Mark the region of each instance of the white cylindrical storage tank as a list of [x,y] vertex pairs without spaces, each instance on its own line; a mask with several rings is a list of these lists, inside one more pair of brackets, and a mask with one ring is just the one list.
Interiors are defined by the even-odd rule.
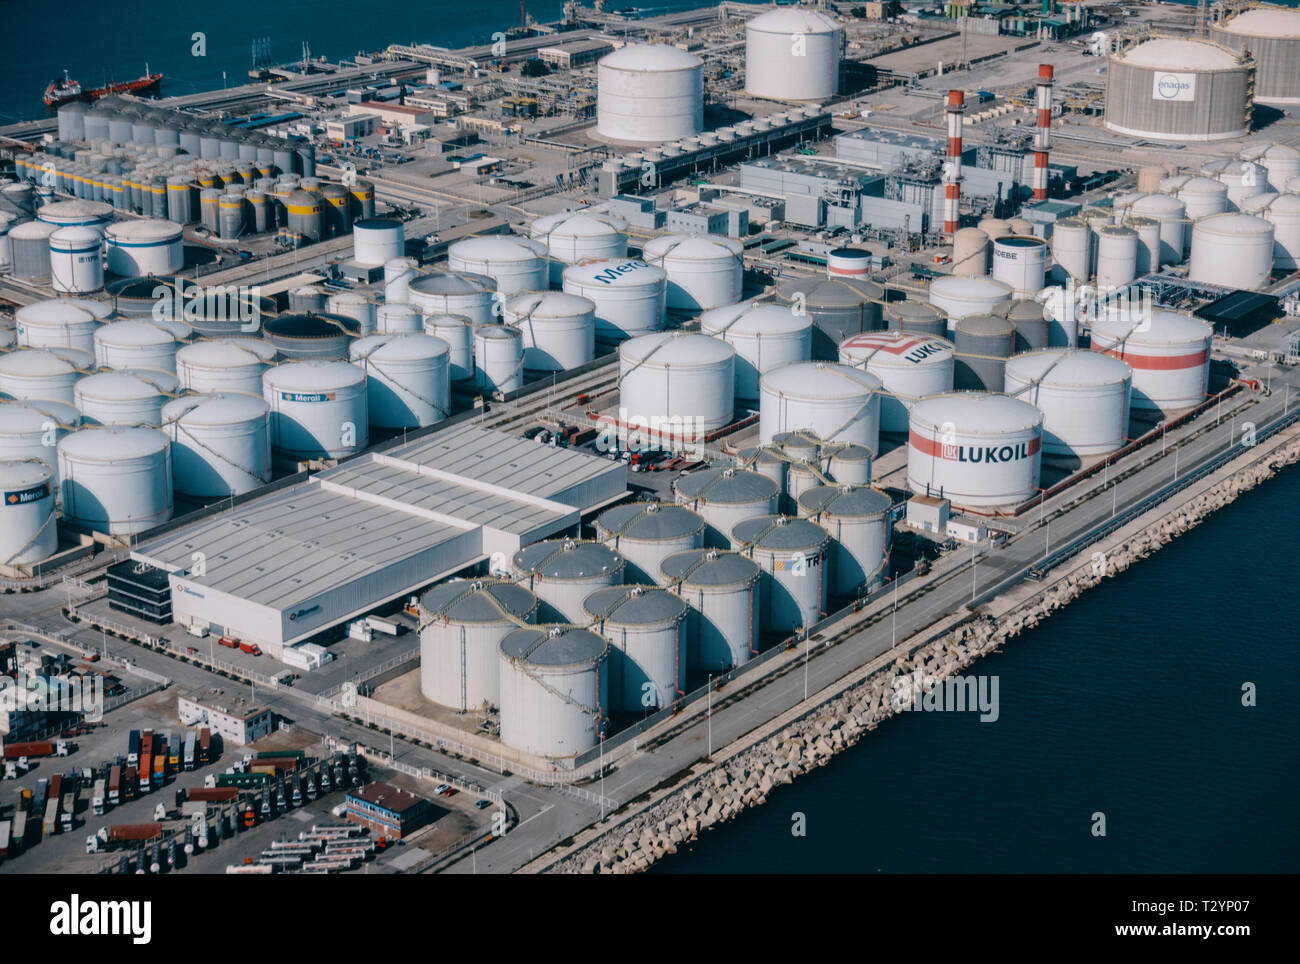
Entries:
[[786,490],[787,478],[787,468],[791,460],[780,445],[773,444],[764,446],[748,447],[740,450],[735,457],[735,466],[739,468],[749,470],[765,476],[772,480],[778,487],[778,504],[783,504]]
[[376,333],[412,333],[421,332],[423,328],[423,321],[421,313],[417,307],[409,303],[389,302],[374,308],[374,329]]
[[1048,324],[1048,345],[1052,347],[1077,347],[1079,338],[1079,324],[1080,300],[1076,288],[1052,287],[1045,290],[1042,296],[1042,309]]
[[408,429],[433,425],[450,415],[449,345],[442,339],[420,333],[405,334],[378,334],[355,340],[349,348],[350,360],[366,373],[370,425],[386,429]]
[[216,499],[247,493],[271,481],[270,407],[261,397],[242,394],[184,396],[169,402],[162,409],[163,430],[172,441],[172,470],[175,491],[203,499]]
[[597,539],[611,546],[625,558],[627,565],[627,579],[642,582],[660,582],[662,578],[659,568],[661,562],[670,555],[702,546],[706,524],[700,515],[682,505],[656,502],[636,502],[612,507],[601,514],[594,523]]
[[60,227],[65,226],[106,227],[113,222],[113,205],[101,201],[85,200],[65,200],[43,205],[37,212],[37,219]]
[[167,400],[166,389],[171,386],[164,379],[150,377],[150,373],[144,370],[131,371],[104,371],[79,379],[74,387],[75,404],[89,423],[104,425],[138,425],[161,426],[161,408]]
[[525,238],[509,236],[484,236],[469,238],[455,242],[448,248],[448,264],[452,271],[477,273],[493,278],[499,291],[506,296],[532,290],[544,290],[547,286],[549,269],[545,258],[547,248],[542,243]]
[[811,430],[827,442],[849,442],[863,445],[875,451],[879,450],[881,379],[872,373],[840,364],[816,362],[793,365],[771,371],[762,377],[760,387],[760,442],[767,445],[778,433],[803,429]]
[[1043,413],[1042,451],[1046,457],[1066,457],[1077,463],[1084,458],[1114,451],[1124,446],[1128,438],[1129,412],[1133,370],[1126,363],[1098,352],[1081,349],[1066,349],[1029,352],[1014,356],[1006,364],[1005,385],[1007,394],[1031,403]]
[[761,570],[753,560],[734,552],[725,552],[714,549],[697,549],[671,555],[660,566],[660,581],[672,588],[691,606],[687,621],[689,665],[703,672],[723,672],[747,662],[756,654],[762,613]]
[[368,266],[384,265],[389,261],[403,256],[405,247],[404,230],[402,222],[392,219],[378,218],[363,218],[354,222],[352,226],[354,249],[353,258],[360,264]]
[[1187,215],[1186,204],[1178,199],[1166,194],[1152,194],[1136,202],[1130,210],[1131,215],[1151,218],[1160,223],[1160,265],[1182,263],[1186,241]]
[[1133,371],[1131,401],[1132,409],[1167,412],[1191,407],[1203,401],[1208,390],[1212,333],[1210,325],[1189,315],[1157,309],[1148,316],[1119,313],[1099,317],[1092,322],[1092,349],[1120,359],[1128,364]]
[[[1201,176],[1187,178],[1177,187],[1175,196],[1184,203],[1187,218],[1193,222],[1203,217],[1228,212],[1227,186],[1219,180]],[[1134,213],[1145,213],[1139,210]]]
[[920,336],[942,337],[947,334],[948,324],[947,319],[943,312],[929,303],[910,301],[900,301],[889,304],[883,314],[888,330],[905,332]]
[[563,371],[579,367],[592,361],[595,356],[595,304],[585,297],[561,292],[532,292],[515,296],[504,304],[503,324],[519,329],[523,337],[524,367],[531,371]]
[[866,370],[881,380],[882,386],[880,417],[880,430],[889,433],[907,432],[909,407],[919,398],[952,391],[954,374],[954,345],[944,339],[920,336],[901,331],[887,331],[854,335],[840,344],[840,364]]
[[578,624],[586,622],[582,604],[589,595],[598,589],[623,584],[626,563],[619,553],[599,542],[566,539],[537,542],[518,550],[511,559],[515,577],[543,602],[542,618],[563,620]]
[[827,447],[830,454],[827,472],[836,483],[869,486],[872,480],[872,464],[875,455],[868,447],[852,444]]
[[73,386],[91,363],[78,364],[81,360],[71,361],[55,353],[58,349],[26,349],[0,354],[0,393],[19,400],[46,400],[73,404],[74,398]]
[[1138,243],[1136,254],[1136,273],[1139,277],[1157,271],[1160,263],[1161,247],[1161,225],[1157,220],[1149,217],[1132,216],[1125,219],[1124,225],[1136,232]]
[[1245,289],[1257,290],[1267,282],[1273,268],[1274,227],[1269,221],[1248,214],[1228,213],[1198,219],[1193,225],[1188,278],[1193,281]]
[[1294,270],[1300,266],[1300,194],[1283,194],[1274,199],[1258,214],[1274,226],[1274,267],[1283,270]]
[[48,465],[52,470],[56,501],[61,499],[58,478],[57,442],[63,437],[81,426],[81,415],[70,405],[53,401],[32,400],[20,402],[0,400],[0,459],[17,460],[37,459]]
[[485,393],[507,393],[519,390],[523,385],[524,350],[521,330],[497,324],[476,325],[473,330],[474,348],[474,378],[477,389]]
[[1254,61],[1216,43],[1201,39],[1158,37],[1138,43],[1108,57],[1105,126],[1116,133],[1162,141],[1185,143],[1223,140],[1239,137],[1250,131],[1255,69]]
[[288,297],[289,301],[289,312],[301,312],[320,313],[325,312],[327,303],[327,291],[319,285],[301,285],[290,290]]
[[477,325],[494,322],[494,297],[497,290],[495,281],[487,276],[467,273],[433,272],[411,281],[409,291],[410,302],[418,307],[426,317],[454,315],[463,316]]
[[233,338],[196,342],[179,347],[175,355],[175,371],[182,385],[191,391],[202,394],[229,392],[241,392],[260,395],[262,391],[262,377],[275,354],[274,346],[259,339],[249,338]]
[[119,222],[111,225],[105,231],[107,247],[107,271],[120,276],[170,275],[180,271],[184,264],[182,244],[183,231],[181,226],[169,221],[145,219]]
[[1221,181],[1227,188],[1227,211],[1240,211],[1242,202],[1253,195],[1268,189],[1267,170],[1261,165],[1235,158],[1226,158],[1207,162],[1201,166],[1201,174]]
[[978,510],[1018,505],[1036,494],[1040,479],[1043,414],[1032,404],[1000,394],[977,392],[957,392],[921,400],[911,410],[907,471],[909,485],[913,492],[949,499],[955,507]]
[[1013,300],[1014,292],[1010,285],[992,278],[971,278],[952,276],[933,280],[929,292],[929,303],[946,314],[949,319],[949,331],[954,327],[956,321],[969,315],[994,313],[1001,306],[1007,305]]
[[[619,391],[630,421],[629,430],[651,431],[686,443],[700,441],[708,434],[730,423],[733,415],[735,375],[735,350],[727,343],[705,335],[676,331],[649,334],[630,339],[619,346]],[[664,448],[674,447],[668,441]]]
[[462,713],[500,706],[500,666],[499,645],[507,634],[536,619],[538,601],[530,591],[511,582],[495,579],[457,580],[437,584],[420,598],[421,691],[429,700]]
[[831,278],[841,277],[858,278],[866,278],[870,275],[872,257],[869,251],[862,249],[844,247],[833,249],[826,254],[827,276]]
[[1014,342],[1015,325],[1000,314],[968,315],[957,322],[954,333],[954,388],[961,390],[998,391],[1002,386],[1004,359],[1011,355]]
[[745,88],[750,95],[776,100],[819,101],[834,97],[838,92],[842,32],[839,22],[822,12],[806,8],[779,7],[749,19],[746,24],[746,55]]
[[190,329],[184,322],[131,319],[109,323],[98,328],[93,335],[96,362],[99,367],[118,369],[145,368],[176,373],[176,355]]
[[696,55],[665,44],[631,43],[600,59],[597,65],[597,135],[608,140],[653,144],[660,144],[700,134],[703,126],[703,63]]
[[864,590],[869,592],[881,586],[887,574],[891,533],[890,519],[891,499],[884,492],[862,485],[841,484],[832,486],[819,486],[804,492],[799,498],[800,515],[820,525],[832,538],[831,580],[830,592],[838,596],[849,596]]
[[754,399],[759,398],[759,380],[766,372],[791,364],[808,361],[811,357],[812,323],[808,315],[796,315],[791,308],[776,304],[750,301],[707,311],[700,316],[701,333],[723,339],[735,349],[735,394],[737,398]]
[[731,531],[740,521],[776,512],[782,487],[770,477],[758,472],[729,467],[704,469],[679,476],[673,484],[676,501],[698,514],[707,524],[704,539],[706,545],[719,548],[729,547]]
[[828,552],[830,540],[826,530],[809,520],[776,515],[748,519],[733,528],[732,540],[737,550],[755,561],[766,575],[762,625],[765,629],[786,632],[809,629],[825,615],[828,586]]
[[1235,51],[1248,51],[1257,64],[1253,99],[1258,103],[1278,107],[1285,107],[1300,104],[1300,12],[1293,7],[1267,5],[1241,9],[1239,13],[1229,8],[1223,17],[1210,23],[1210,35],[1213,40]]
[[95,331],[99,326],[99,321],[91,312],[71,302],[62,300],[37,301],[19,308],[14,313],[16,342],[20,345],[33,348],[70,347],[93,352]]
[[[988,235],[977,228],[961,228],[953,236],[952,274],[970,277],[980,277],[988,275],[991,250],[991,243]],[[1055,222],[1058,228],[1062,222]]]
[[387,304],[409,303],[409,290],[411,282],[419,277],[417,260],[409,257],[398,257],[386,261],[383,266],[384,290],[384,299]]
[[507,746],[526,753],[555,758],[569,758],[595,747],[600,740],[607,711],[609,642],[589,630],[568,626],[541,625],[535,628],[519,628],[505,636],[500,643],[500,739]]
[[1092,277],[1091,265],[1092,232],[1087,222],[1079,218],[1065,218],[1056,222],[1053,229],[1052,244],[1053,255],[1058,268],[1065,272],[1069,279],[1079,283],[1087,283]]
[[[359,335],[363,336],[371,334],[376,331],[376,304],[364,294],[354,291],[348,291],[330,294],[327,299],[327,312],[355,319],[359,325]],[[422,329],[417,325],[417,331]]]
[[597,261],[569,266],[562,271],[562,285],[565,292],[587,298],[595,304],[596,336],[604,342],[615,342],[664,328],[665,322],[667,275],[662,269],[639,259]]
[[[1300,174],[1300,149],[1288,144],[1276,144],[1254,145],[1245,149],[1238,155],[1243,159],[1262,167],[1267,176],[1267,188],[1278,193],[1289,190],[1286,186],[1290,179]],[[1265,186],[1263,177],[1257,179],[1261,187]],[[1300,35],[1295,39],[1300,43]]]
[[1012,235],[993,239],[992,275],[994,279],[1009,285],[1016,297],[1031,297],[1044,287],[1048,248],[1048,242],[1038,237]]
[[271,407],[271,438],[273,449],[288,460],[336,459],[357,453],[369,443],[366,374],[360,368],[347,362],[326,360],[286,362],[267,370],[263,377],[263,396]]
[[1116,225],[1103,225],[1097,229],[1096,260],[1096,283],[1098,288],[1104,291],[1131,284],[1137,276],[1138,234],[1132,228]]
[[703,310],[733,304],[741,300],[743,288],[743,246],[739,241],[718,236],[664,235],[652,239],[643,246],[644,261],[663,269],[667,277],[666,307],[687,310]]
[[153,428],[111,426],[100,428],[86,428],[69,434],[58,443],[58,455],[65,521],[76,528],[122,536],[142,532],[172,518],[173,500],[170,441],[163,433]]
[[59,544],[56,514],[55,474],[46,462],[34,459],[21,461],[0,458],[0,542],[0,566],[18,566],[42,561],[56,554]]
[[585,622],[594,622],[593,628],[612,643],[609,679],[611,710],[641,714],[671,705],[678,695],[685,693],[687,664],[687,628],[688,604],[673,592],[649,586],[629,585],[597,589],[584,602]]
[[40,283],[48,282],[51,277],[49,238],[60,226],[40,221],[30,221],[18,224],[11,228],[8,235],[11,249],[12,273],[15,278]]
[[69,293],[90,293],[103,287],[104,270],[103,255],[103,240],[98,229],[89,227],[64,227],[52,233],[49,237],[52,284],[55,291]]
[[474,380],[476,372],[474,330],[477,326],[467,317],[460,315],[445,314],[426,316],[424,320],[424,330],[426,334],[439,338],[449,345],[449,374],[451,381],[461,383]]
[[594,260],[625,260],[627,255],[626,221],[606,213],[587,211],[568,211],[539,218],[530,226],[531,238],[546,245],[548,256],[548,276],[551,287],[559,287],[562,282],[562,273],[567,266]]

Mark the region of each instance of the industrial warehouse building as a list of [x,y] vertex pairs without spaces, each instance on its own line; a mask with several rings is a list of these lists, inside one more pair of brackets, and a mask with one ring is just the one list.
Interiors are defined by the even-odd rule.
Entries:
[[500,553],[505,559],[523,546],[557,535],[575,533],[583,515],[624,496],[628,477],[624,464],[468,425],[439,432],[418,441],[361,456],[295,484],[140,542],[132,558],[168,572],[175,621],[260,645],[268,654],[280,659],[285,647],[308,641],[339,624]]
[[427,823],[434,816],[434,808],[430,802],[410,792],[382,782],[375,782],[347,793],[345,800],[347,819],[366,827],[374,833],[392,839],[400,839]]
[[177,697],[177,715],[182,724],[188,727],[207,726],[226,740],[236,745],[246,745],[271,733],[273,725],[272,713],[268,708],[258,706],[243,697],[227,696],[224,692],[197,689],[180,692]]

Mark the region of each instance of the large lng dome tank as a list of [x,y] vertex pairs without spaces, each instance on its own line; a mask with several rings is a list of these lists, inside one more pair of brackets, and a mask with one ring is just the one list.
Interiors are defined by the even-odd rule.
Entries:
[[512,558],[512,567],[517,578],[531,589],[545,605],[546,616],[580,623],[584,621],[582,604],[589,594],[598,589],[623,583],[626,566],[624,558],[610,547],[597,542],[564,539],[538,542],[520,549]]
[[1173,411],[1194,406],[1203,401],[1208,388],[1212,331],[1208,324],[1189,315],[1157,309],[1147,318],[1120,313],[1095,319],[1092,324],[1092,349],[1121,359],[1133,369],[1131,406],[1135,409]]
[[1235,51],[1248,51],[1256,60],[1255,102],[1273,106],[1300,104],[1300,9],[1269,5],[1246,10],[1211,25],[1211,39]]
[[693,441],[728,424],[733,414],[735,374],[735,350],[724,341],[701,334],[675,331],[649,334],[628,340],[619,346],[619,390],[630,418],[644,421],[644,427],[654,431],[657,419],[664,432]]
[[796,315],[789,307],[768,303],[745,302],[708,311],[700,316],[701,333],[723,339],[736,350],[736,398],[757,399],[759,395],[759,380],[766,372],[791,364],[808,361],[811,356],[811,319],[806,315]]
[[644,261],[662,268],[667,277],[666,307],[688,310],[706,310],[736,303],[741,299],[743,288],[743,245],[734,239],[716,236],[674,235],[657,236],[643,246]]
[[842,32],[838,22],[824,13],[804,8],[779,7],[749,19],[746,24],[746,50],[745,89],[751,95],[775,100],[820,101],[833,97],[838,89]]
[[585,600],[583,608],[594,629],[611,642],[613,649],[609,677],[611,710],[640,713],[670,705],[680,693],[686,693],[687,651],[686,622],[689,610],[688,604],[672,592],[651,586],[627,585],[596,590]]
[[258,396],[231,393],[227,395],[199,395],[182,397],[166,403],[162,409],[163,430],[172,441],[172,465],[175,491],[203,498],[220,498],[247,493],[272,480],[268,403]]
[[630,44],[602,58],[597,64],[597,134],[610,140],[638,143],[659,144],[696,136],[703,128],[703,62],[693,54],[665,44]]
[[594,523],[597,539],[618,551],[626,559],[629,581],[661,582],[660,564],[668,555],[700,547],[704,539],[705,521],[700,515],[682,505],[657,502],[635,502],[612,507],[600,515]]
[[840,344],[840,360],[842,364],[864,369],[882,380],[881,431],[897,433],[907,431],[909,407],[919,398],[952,391],[954,372],[954,345],[944,339],[911,334],[904,331],[866,333],[852,336]]
[[957,507],[978,509],[1014,506],[1032,497],[1039,486],[1043,414],[1032,404],[1000,394],[977,392],[955,392],[918,401],[911,410],[907,469],[909,485],[914,492],[947,498]]
[[1125,362],[1100,353],[1083,349],[1031,351],[1011,357],[1006,364],[1005,383],[1007,394],[1031,403],[1043,413],[1043,453],[1048,456],[1085,457],[1107,453],[1123,447],[1128,437],[1132,369]]
[[1108,58],[1105,126],[1116,133],[1174,142],[1213,141],[1239,137],[1249,132],[1255,74],[1255,62],[1222,45],[1203,40],[1191,39],[1155,38],[1135,45]]
[[151,428],[113,426],[83,429],[67,435],[58,444],[59,473],[62,487],[65,520],[74,527],[117,535],[141,532],[171,518],[173,511],[173,493],[170,441],[163,433]]
[[544,625],[515,629],[500,642],[500,738],[505,745],[524,752],[556,758],[572,757],[597,745],[607,713],[609,642],[591,631],[573,626]]
[[872,373],[840,364],[816,362],[791,365],[770,372],[763,376],[760,387],[760,443],[767,444],[779,433],[806,429],[814,432],[825,441],[857,443],[879,452],[881,379]]
[[509,633],[535,619],[538,606],[537,598],[524,587],[503,580],[480,579],[471,581],[454,580],[432,587],[420,600],[421,690],[431,701],[463,713],[481,708],[500,706],[500,642]]

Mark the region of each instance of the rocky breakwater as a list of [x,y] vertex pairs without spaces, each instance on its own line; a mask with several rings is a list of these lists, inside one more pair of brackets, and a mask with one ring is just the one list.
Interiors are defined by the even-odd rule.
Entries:
[[1021,632],[1036,625],[1093,586],[1155,552],[1286,465],[1300,460],[1300,439],[1288,439],[1255,462],[1211,486],[1105,551],[1062,564],[1072,568],[1031,598],[1011,603],[999,618],[983,611],[938,639],[904,653],[789,724],[778,733],[720,759],[667,796],[551,865],[549,872],[588,873],[626,873],[642,871],[714,825],[733,818],[745,808],[765,802],[774,789],[825,763],[895,713],[893,679],[919,670],[942,681]]

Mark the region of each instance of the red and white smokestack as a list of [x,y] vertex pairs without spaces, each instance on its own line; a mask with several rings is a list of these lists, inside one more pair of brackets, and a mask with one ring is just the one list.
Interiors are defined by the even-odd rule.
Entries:
[[948,130],[947,156],[944,164],[943,180],[945,187],[944,218],[944,234],[954,235],[959,227],[959,199],[962,157],[962,129],[964,109],[964,92],[960,90],[949,90],[946,109]]
[[1052,65],[1040,64],[1038,70],[1037,101],[1037,124],[1034,149],[1033,196],[1035,201],[1042,201],[1048,199],[1048,157],[1050,145],[1050,130],[1052,107],[1052,94],[1054,70]]

